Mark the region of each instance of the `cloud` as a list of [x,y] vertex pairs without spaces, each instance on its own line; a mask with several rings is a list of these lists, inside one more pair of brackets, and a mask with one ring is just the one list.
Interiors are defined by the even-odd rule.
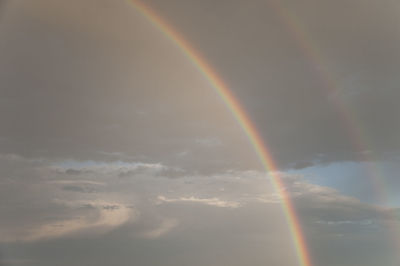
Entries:
[[239,202],[227,201],[221,200],[217,198],[197,198],[192,196],[190,197],[171,198],[167,198],[165,197],[160,195],[157,199],[159,203],[164,203],[162,202],[169,203],[187,203],[204,204],[210,206],[225,208],[236,208],[240,207],[240,203]]
[[[113,3],[111,8],[100,8],[94,13],[88,11],[95,4],[90,0],[65,2],[41,0],[35,5],[24,3],[10,5],[9,14],[2,24],[0,52],[5,56],[1,62],[2,112],[3,127],[8,129],[2,132],[0,146],[3,151],[26,156],[65,159],[111,161],[117,159],[131,162],[145,157],[148,162],[159,162],[204,173],[216,170],[261,168],[243,133],[211,88],[194,69],[188,67],[187,59],[178,51],[171,49],[168,41],[149,25],[137,22],[142,18],[120,3]],[[365,160],[364,152],[369,149],[378,159],[399,152],[397,137],[400,131],[397,121],[399,91],[396,86],[398,79],[396,73],[400,60],[392,55],[397,53],[396,14],[360,0],[348,9],[339,24],[329,10],[339,11],[336,5],[316,3],[312,0],[307,0],[302,7],[292,7],[293,3],[281,4],[290,12],[294,9],[310,40],[315,40],[315,49],[321,51],[321,62],[312,61],[303,54],[277,14],[260,15],[259,10],[272,13],[269,3],[256,0],[243,20],[239,11],[243,5],[236,0],[228,7],[205,1],[197,9],[201,10],[188,20],[185,10],[193,10],[194,6],[188,5],[181,9],[172,9],[160,1],[154,1],[165,17],[174,22],[188,40],[197,40],[198,47],[224,74],[236,96],[243,103],[281,168],[303,168],[307,166],[333,162]],[[226,24],[211,19],[203,22],[208,13],[203,13],[209,5],[226,16]],[[362,127],[369,140],[360,147],[355,147],[352,134]],[[352,11],[357,14],[360,10],[376,12],[375,21],[370,21],[364,16],[351,16]],[[327,72],[330,79],[335,80],[336,88],[325,89]],[[249,34],[267,30],[274,42],[262,34]],[[223,27],[234,24],[235,35]],[[22,32],[22,39],[14,38],[14,31]],[[385,0],[383,6],[392,7],[395,3]],[[366,47],[362,37],[369,35],[370,39]],[[358,49],[363,45],[368,52],[363,53]],[[344,118],[354,117],[354,121],[344,122]],[[309,71],[315,69],[326,67],[326,71]],[[187,152],[187,156],[176,156],[183,151]],[[129,34],[133,28],[139,34]],[[135,79],[131,74],[131,69],[135,69]],[[106,24],[100,17],[108,17]],[[241,53],[242,48],[247,51],[246,56]],[[356,31],[346,25],[355,25]],[[74,5],[81,7],[79,13]],[[328,35],[325,28],[332,29]],[[53,12],[47,11],[50,4]]]
[[[233,170],[207,175],[186,172],[178,178],[164,177],[159,173],[171,167],[164,164],[154,164],[110,162],[78,162],[42,161],[15,156],[0,156],[0,165],[7,165],[12,163],[12,167],[1,167],[0,201],[12,203],[0,206],[2,217],[0,221],[0,232],[3,237],[0,245],[16,245],[20,250],[33,245],[32,258],[41,261],[50,257],[38,252],[49,243],[90,243],[98,248],[99,243],[128,243],[136,248],[144,245],[151,250],[161,248],[173,252],[174,246],[186,252],[191,259],[200,247],[210,259],[217,246],[224,251],[241,250],[241,254],[250,260],[255,256],[267,262],[279,261],[282,255],[288,263],[293,259],[287,248],[292,242],[282,211],[281,197],[268,180],[268,174],[262,172]],[[367,204],[330,188],[309,183],[303,176],[280,172],[286,192],[290,195],[311,251],[332,245],[328,254],[315,256],[316,264],[324,262],[330,266],[338,264],[344,240],[352,249],[375,240],[382,244],[374,254],[382,254],[389,232],[399,224],[394,210]],[[76,169],[82,172],[78,175],[67,175],[65,169]],[[132,176],[121,178],[120,173],[131,171]],[[355,251],[359,256],[357,263],[363,261],[362,251]],[[136,254],[135,259],[152,260]],[[96,193],[86,193],[88,188],[95,189]],[[163,240],[175,245],[165,247]],[[132,252],[125,255],[132,262]],[[107,255],[114,256],[114,252],[104,251]],[[229,259],[224,256],[219,256],[226,263]],[[92,243],[90,239],[97,239],[98,243]],[[161,258],[163,253],[155,252]]]
[[67,185],[71,184],[72,185],[76,184],[83,185],[90,185],[103,186],[107,183],[103,182],[99,182],[92,180],[75,180],[77,179],[69,180],[63,180],[58,179],[56,180],[52,180],[48,182],[54,184],[59,184],[63,185],[67,184]]
[[[6,19],[2,21],[0,51],[3,58],[0,63],[0,86],[2,90],[0,118],[6,130],[1,133],[0,147],[2,151],[30,157],[61,159],[108,161],[120,160],[130,162],[139,160],[151,163],[160,162],[181,168],[191,165],[196,171],[205,171],[211,168],[221,168],[234,161],[243,167],[247,163],[240,163],[244,159],[252,164],[254,156],[242,133],[232,121],[231,116],[216,96],[213,89],[190,65],[186,58],[177,50],[170,47],[170,42],[161,36],[151,24],[143,23],[142,17],[123,2],[113,3],[75,0],[67,2],[40,0],[34,6],[27,2],[11,5]],[[184,160],[175,154],[190,149],[190,158]],[[140,30],[146,37],[132,33],[129,29]],[[236,145],[241,146],[241,154],[236,152]],[[15,32],[21,32],[20,38],[15,38]],[[92,7],[101,5],[93,14]],[[24,55],[33,56],[29,60]],[[223,140],[223,145],[218,144]]]
[[63,190],[75,192],[80,192],[84,193],[85,192],[89,192],[88,190],[82,187],[78,186],[75,186],[70,185],[62,187]]
[[[301,221],[306,231],[310,233],[311,238],[317,233],[319,238],[323,238],[324,233],[327,240],[338,235],[347,234],[352,230],[354,235],[371,234],[380,234],[380,232],[385,231],[388,224],[400,224],[400,223],[394,214],[392,209],[365,203],[353,197],[344,195],[334,189],[327,187],[311,184],[305,181],[299,176],[288,176],[283,178],[286,182],[285,188],[292,198],[292,202]],[[395,238],[400,238],[400,231]],[[315,226],[318,225],[318,230]]]
[[[363,160],[359,153],[371,149],[377,157],[399,150],[400,146],[396,141],[400,128],[396,121],[399,108],[395,99],[399,98],[397,69],[400,65],[400,58],[394,56],[400,43],[397,33],[397,3],[387,0],[380,6],[360,0],[356,0],[343,11],[339,2],[307,0],[300,6],[294,1],[279,2],[271,1],[253,1],[251,6],[235,0],[228,7],[224,4],[205,1],[197,5],[185,4],[183,8],[180,0],[172,1],[181,8],[168,8],[171,4],[153,0],[155,7],[189,40],[196,40],[196,45],[220,72],[250,115],[281,168],[285,169],[304,162],[324,163]],[[296,37],[290,22],[286,21],[289,16],[300,30]],[[302,49],[304,45],[319,57],[313,58]],[[213,17],[204,22],[204,17],[210,17],[209,9],[214,10]],[[375,13],[373,21],[364,14]],[[362,146],[357,147],[355,137]],[[246,15],[242,13],[244,7],[247,11]],[[194,16],[185,16],[191,12]],[[364,46],[367,37],[369,43]],[[362,138],[368,138],[364,144]]]
[[[45,239],[63,236],[78,232],[84,230],[94,230],[98,229],[103,232],[106,232],[125,223],[129,219],[130,215],[130,209],[120,207],[111,209],[105,208],[99,208],[98,205],[92,205],[97,203],[92,203],[90,202],[85,204],[90,204],[95,207],[98,211],[98,218],[93,221],[87,218],[90,217],[79,217],[79,218],[55,222],[41,225],[40,227],[31,229],[24,239],[18,239],[20,242],[21,240],[28,241],[33,241],[41,239]],[[120,206],[115,204],[112,206]],[[111,202],[106,204],[112,204]]]
[[44,220],[37,224],[27,224],[19,228],[7,228],[2,233],[2,242],[14,242],[16,241],[29,242],[41,240],[46,240],[66,236],[70,236],[80,232],[88,233],[92,232],[97,234],[107,232],[123,224],[132,218],[132,210],[120,204],[112,202],[93,201],[65,202],[57,201],[58,207],[68,214],[64,219],[61,217],[57,218],[53,218],[48,221]]
[[81,174],[81,171],[76,169],[69,169],[65,170],[65,173],[69,175],[77,175]]
[[222,145],[222,141],[220,139],[214,138],[198,138],[194,141],[198,144],[206,147],[210,147]]
[[370,220],[351,221],[350,220],[338,221],[326,221],[321,220],[315,222],[319,224],[330,225],[334,225],[338,226],[343,225],[360,225],[367,226],[372,224],[373,222]]
[[174,219],[171,219],[165,218],[158,227],[151,230],[143,233],[143,237],[149,239],[156,239],[168,233],[175,228],[179,224],[178,220]]
[[302,169],[310,167],[314,165],[314,163],[310,162],[297,162],[293,165],[293,169]]

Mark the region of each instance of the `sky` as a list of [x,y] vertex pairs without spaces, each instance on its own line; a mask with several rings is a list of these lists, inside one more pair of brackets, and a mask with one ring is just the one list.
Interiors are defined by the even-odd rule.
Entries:
[[[184,38],[215,71],[229,88],[253,122],[276,164],[276,169],[265,169],[242,128],[211,84],[176,44],[139,11],[130,0],[11,0],[2,0],[0,4],[0,266],[95,265],[182,266],[213,265],[376,266],[398,266],[400,262],[400,125],[399,84],[400,52],[399,3],[395,1],[261,0],[240,1],[150,0],[142,1]],[[311,261],[311,265],[301,265],[296,255],[295,241],[282,207],[282,192],[276,190],[271,182],[272,176],[279,176],[294,208]]]

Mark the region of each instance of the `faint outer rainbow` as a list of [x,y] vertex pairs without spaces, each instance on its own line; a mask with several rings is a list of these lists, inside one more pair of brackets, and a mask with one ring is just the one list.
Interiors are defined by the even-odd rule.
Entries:
[[294,242],[294,246],[300,266],[312,266],[310,257],[301,227],[301,226],[288,193],[285,189],[283,182],[277,173],[277,167],[266,144],[261,137],[248,115],[243,108],[230,89],[226,85],[216,72],[194,48],[191,44],[186,41],[178,32],[147,5],[137,0],[130,0],[134,7],[169,39],[174,42],[177,46],[201,73],[207,81],[211,84],[240,125],[244,131],[256,152],[264,167],[269,173],[273,185],[276,191],[279,192],[282,200],[282,207],[287,220],[288,226]]
[[[364,173],[368,176],[375,193],[382,204],[387,202],[387,193],[384,175],[375,162],[376,158],[373,157],[372,147],[362,123],[351,106],[347,104],[341,93],[342,86],[334,76],[334,72],[329,69],[322,52],[316,41],[312,37],[304,23],[287,7],[283,5],[282,1],[278,0],[272,0],[269,3],[298,46],[315,71],[323,86],[322,87],[327,90],[331,97],[332,102],[352,142],[353,148],[356,152],[357,159],[363,161],[365,165]],[[393,241],[395,251],[399,250],[400,246],[400,234],[399,227],[400,223],[391,224],[393,234],[390,236]],[[394,221],[398,220],[394,213],[387,215]]]
[[365,163],[365,174],[369,177],[376,194],[384,204],[386,193],[385,189],[384,178],[382,173],[374,162],[375,159],[371,152],[373,147],[368,140],[367,132],[363,127],[362,123],[356,114],[346,102],[341,93],[342,86],[334,76],[334,72],[330,70],[321,50],[317,43],[312,37],[304,24],[290,9],[284,6],[280,0],[273,0],[269,2],[279,16],[281,20],[303,54],[315,71],[317,76],[322,84],[322,89],[325,89],[331,97],[331,100],[342,123],[352,141],[353,149],[355,149],[357,159]]
[[334,72],[330,70],[321,50],[317,43],[308,32],[306,27],[296,15],[296,14],[282,4],[282,1],[276,0],[269,1],[269,3],[279,17],[282,23],[294,40],[314,71],[321,83],[321,87],[326,90],[337,113],[352,142],[353,149],[355,149],[357,158],[362,161],[367,162],[365,172],[369,176],[376,194],[383,200],[385,196],[385,184],[382,183],[382,175],[377,167],[372,163],[373,159],[370,153],[371,146],[369,143],[366,131],[356,114],[346,102],[341,93],[342,86],[334,76]]

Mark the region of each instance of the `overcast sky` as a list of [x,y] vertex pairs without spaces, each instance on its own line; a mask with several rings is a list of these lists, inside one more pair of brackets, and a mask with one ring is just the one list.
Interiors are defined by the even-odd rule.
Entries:
[[[55,265],[169,265],[173,266],[222,265],[298,265],[293,244],[281,206],[279,197],[244,133],[215,91],[182,52],[127,1],[93,0],[8,0],[0,2],[0,265],[50,266]],[[399,265],[400,229],[400,122],[400,79],[397,72],[400,67],[400,4],[391,0],[375,2],[359,0],[319,1],[231,0],[227,1],[147,0],[148,4],[205,57],[241,102],[269,147],[299,217],[314,266]]]

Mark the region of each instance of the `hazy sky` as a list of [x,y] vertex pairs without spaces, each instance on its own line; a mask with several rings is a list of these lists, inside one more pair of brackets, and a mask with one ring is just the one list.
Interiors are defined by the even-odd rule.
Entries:
[[[182,52],[126,0],[10,0],[0,3],[0,265],[50,266],[55,265],[149,265],[194,266],[201,265],[263,266],[298,265],[292,241],[279,199],[247,138],[214,89]],[[400,53],[399,2],[387,0],[377,2],[358,0],[320,1],[224,0],[148,0],[148,4],[194,46],[214,68],[241,102],[269,147],[296,208],[314,266],[399,265],[400,229],[400,124],[399,85]]]

